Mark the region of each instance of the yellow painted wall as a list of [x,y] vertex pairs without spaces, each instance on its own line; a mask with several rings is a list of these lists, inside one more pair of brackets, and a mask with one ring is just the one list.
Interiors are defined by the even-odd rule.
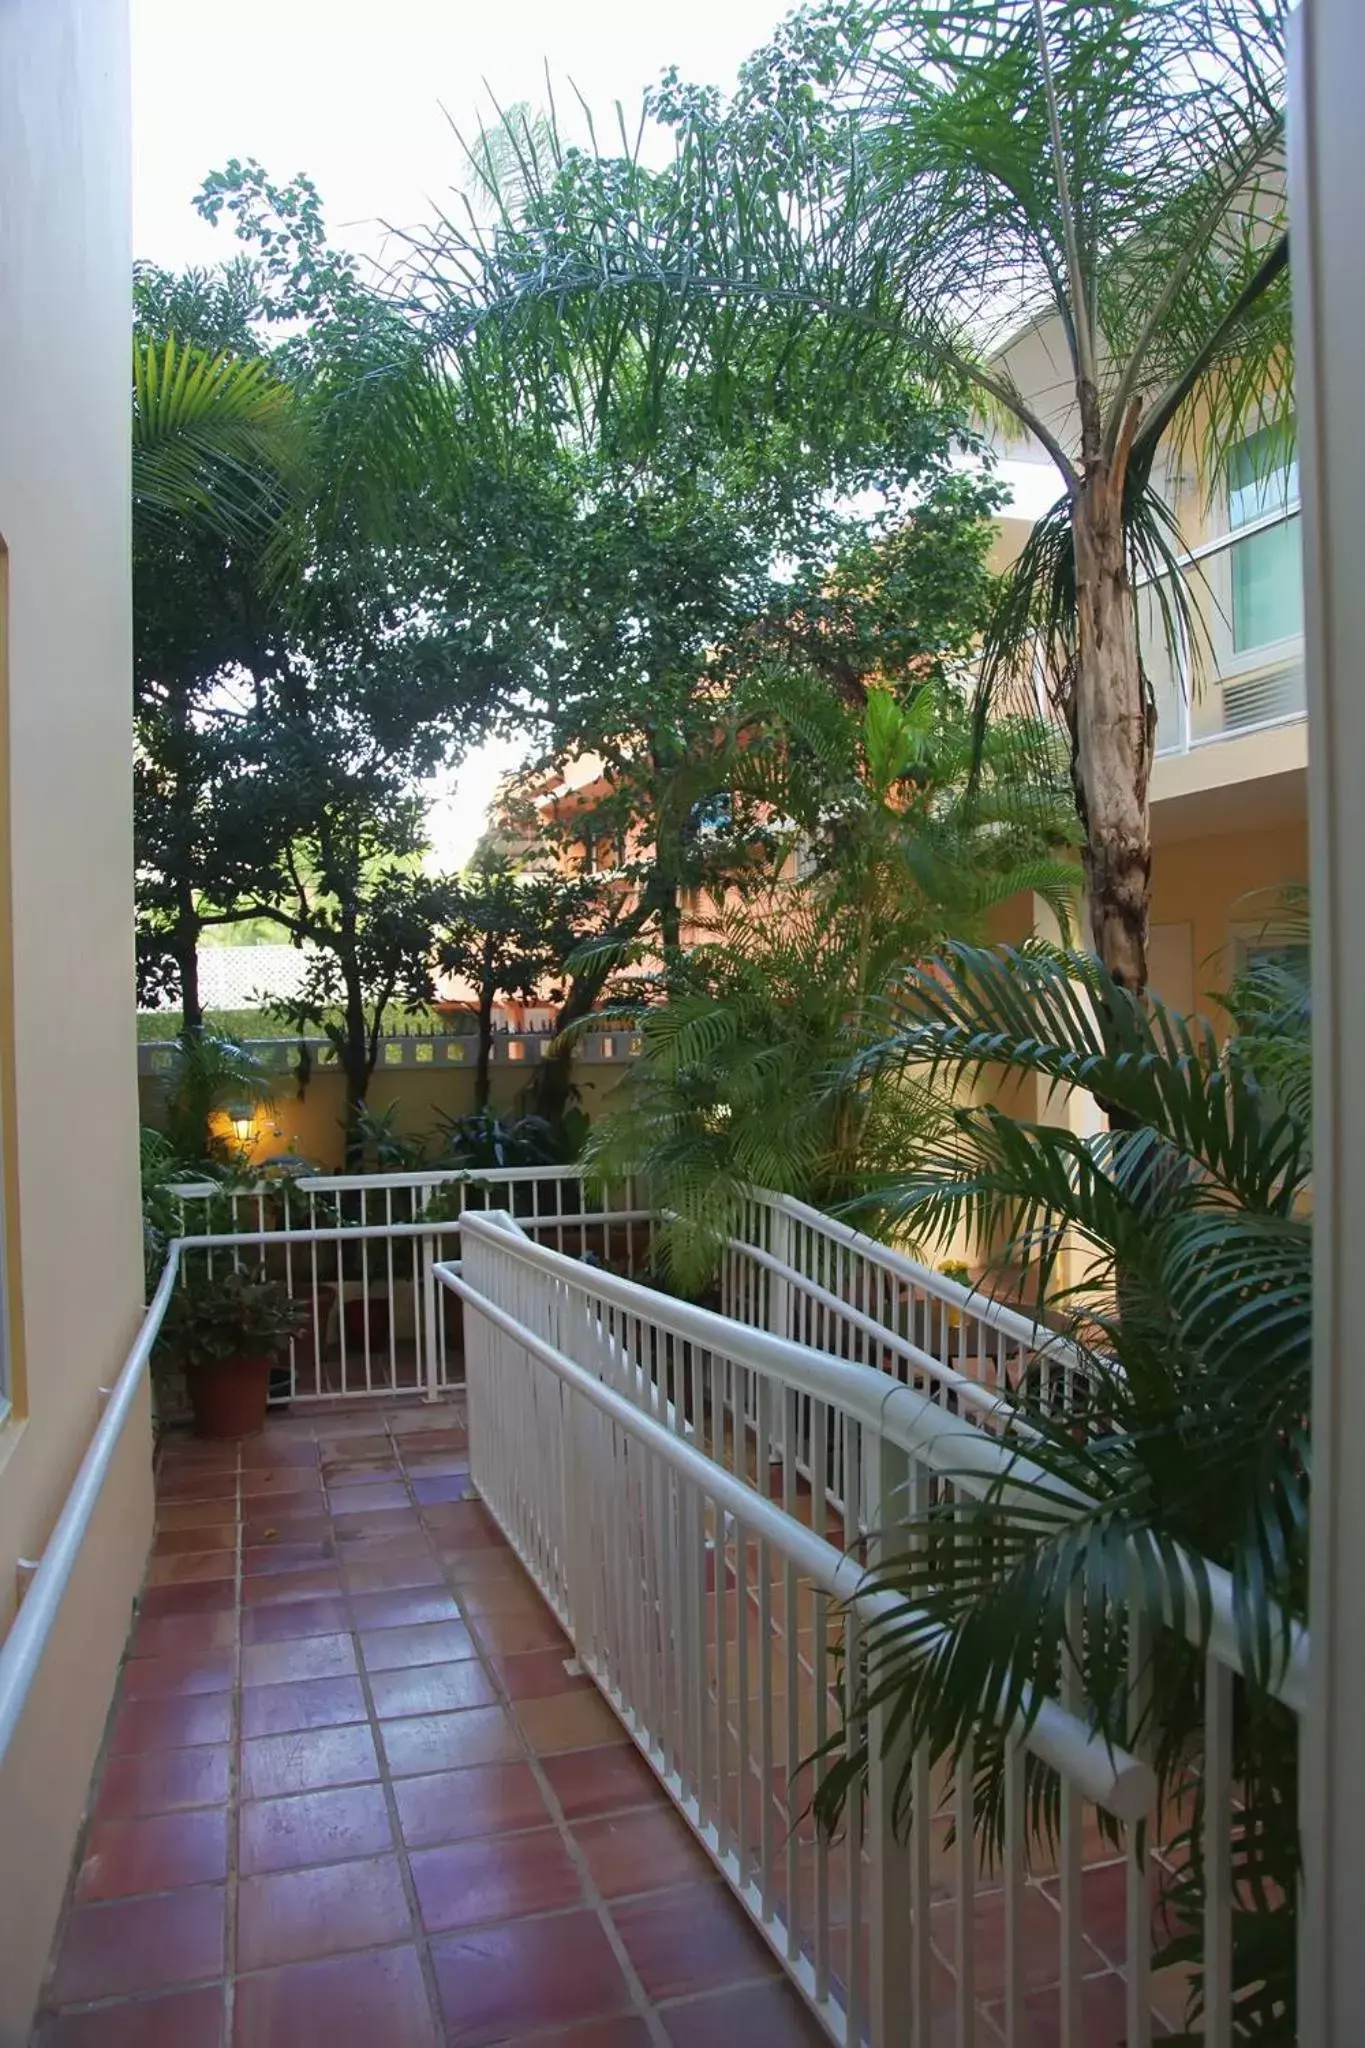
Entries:
[[[13,1618],[16,1558],[40,1554],[99,1417],[97,1389],[117,1372],[140,1319],[141,1276],[132,990],[130,589],[129,584],[129,146],[127,28],[123,0],[3,0],[0,15],[0,526],[9,559],[3,693],[8,729],[0,883],[0,1065],[13,1079],[2,1108],[12,1146],[5,1200],[11,1258],[10,1313],[18,1365],[16,1415],[0,1432],[0,1633]],[[0,2045],[25,2043],[151,1531],[149,1424],[144,1404],[133,1416],[16,1739],[0,1768]]]
[[[285,1153],[305,1158],[328,1170],[341,1170],[344,1082],[338,1069],[314,1071],[302,1100],[298,1097],[296,1080],[290,1075],[281,1075],[272,1110],[258,1112],[251,1157],[260,1163]],[[442,1116],[458,1116],[473,1110],[475,1077],[469,1068],[398,1066],[376,1071],[369,1095],[370,1106],[378,1115],[397,1103],[397,1131],[405,1137],[436,1139]],[[624,1064],[578,1062],[573,1076],[588,1115],[598,1115],[629,1068]],[[501,1114],[512,1115],[520,1111],[532,1066],[496,1066],[492,1074],[492,1108]],[[161,1085],[155,1078],[143,1078],[140,1090],[143,1121],[153,1125],[159,1122]]]

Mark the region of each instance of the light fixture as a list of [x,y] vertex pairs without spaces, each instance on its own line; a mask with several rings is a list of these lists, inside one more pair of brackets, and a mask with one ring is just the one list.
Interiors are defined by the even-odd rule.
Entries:
[[238,1104],[228,1110],[228,1118],[238,1143],[245,1148],[250,1142],[254,1133],[254,1112],[250,1106]]

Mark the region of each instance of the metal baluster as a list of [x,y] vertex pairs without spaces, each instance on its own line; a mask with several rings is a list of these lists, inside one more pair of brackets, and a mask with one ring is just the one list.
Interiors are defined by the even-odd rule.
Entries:
[[1205,1884],[1204,1923],[1203,2033],[1207,2048],[1231,2048],[1233,2033],[1232,1942],[1233,1877],[1232,1860],[1233,1708],[1234,1674],[1210,1654],[1205,1661],[1205,1702],[1203,1851]]
[[1007,1737],[1004,1770],[1005,1823],[1004,1842],[1005,1964],[1005,2028],[1007,2048],[1020,2048],[1026,2037],[1026,1960],[1023,1947],[1023,1916],[1027,1868],[1025,1788],[1025,1761],[1022,1747]]
[[974,1746],[969,1738],[958,1761],[954,1790],[954,1823],[956,1838],[957,1885],[956,1890],[956,1972],[955,2007],[959,2048],[973,2048],[976,2032],[975,2005],[975,1914],[976,1856],[973,1776],[974,1766]]
[[[1061,2048],[1084,2048],[1082,1979],[1086,1952],[1083,1928],[1084,1846],[1084,1806],[1080,1793],[1064,1773],[1061,1779],[1059,1863],[1061,1973],[1060,2004]],[[1076,1655],[1065,1657],[1060,1686],[1061,1703],[1072,1712],[1080,1713],[1084,1705],[1082,1675],[1078,1664],[1084,1620],[1082,1597],[1078,1589],[1067,1596],[1067,1633]]]

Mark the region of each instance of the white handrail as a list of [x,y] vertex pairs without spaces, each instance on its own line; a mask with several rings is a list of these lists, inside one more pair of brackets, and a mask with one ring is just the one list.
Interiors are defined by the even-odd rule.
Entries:
[[[617,1392],[494,1303],[451,1264],[438,1264],[434,1271],[443,1284],[553,1370],[556,1375],[659,1458],[700,1485],[714,1501],[779,1551],[822,1591],[872,1620],[906,1615],[895,1595],[869,1587],[866,1569]],[[1030,1729],[1017,1728],[1030,1751],[1073,1781],[1085,1796],[1121,1819],[1133,1822],[1146,1816],[1155,1795],[1155,1780],[1149,1765],[1106,1740],[1057,1703],[1047,1699],[1038,1707]]]
[[27,1704],[29,1692],[44,1653],[167,1308],[177,1275],[181,1247],[173,1243],[162,1275],[127,1358],[117,1378],[13,1624],[0,1647],[0,1766],[4,1761]]
[[236,1186],[213,1180],[168,1183],[168,1192],[179,1198],[202,1199],[213,1196],[251,1197],[289,1190],[317,1193],[411,1189],[458,1182],[520,1185],[538,1181],[561,1182],[583,1179],[582,1168],[573,1164],[496,1168],[469,1168],[442,1166],[378,1173],[303,1174],[272,1177],[266,1174],[245,1178]]
[[[1079,1356],[1070,1340],[1047,1325],[981,1292],[915,1261],[906,1254],[791,1196],[755,1189],[752,1196],[767,1207],[805,1225],[862,1256],[872,1259],[886,1270],[985,1323],[1005,1335],[1064,1361],[1077,1362]],[[741,1240],[735,1239],[734,1249],[753,1251]]]
[[732,1247],[743,1251],[757,1266],[796,1287],[814,1302],[830,1310],[879,1346],[891,1352],[967,1405],[979,1409],[985,1417],[1019,1418],[1010,1397],[991,1390],[937,1359],[892,1328],[886,1326],[763,1249],[731,1239]]
[[[1007,1505],[1013,1497],[1036,1514],[1041,1494],[1061,1512],[1090,1505],[1085,1494],[1043,1469],[1001,1437],[945,1411],[937,1402],[868,1366],[852,1364],[582,1263],[524,1235],[512,1236],[505,1211],[466,1212],[461,1227],[524,1264],[539,1268],[567,1287],[590,1294],[835,1407],[958,1486],[980,1494],[992,1489]],[[1211,1620],[1206,1650],[1231,1669],[1243,1671],[1231,1575],[1219,1565],[1203,1561]],[[1301,1713],[1306,1699],[1308,1630],[1292,1620],[1285,1631],[1287,1654],[1270,1688],[1284,1704]],[[1198,1645],[1198,1576],[1193,1560],[1176,1551],[1183,1572],[1188,1637]]]

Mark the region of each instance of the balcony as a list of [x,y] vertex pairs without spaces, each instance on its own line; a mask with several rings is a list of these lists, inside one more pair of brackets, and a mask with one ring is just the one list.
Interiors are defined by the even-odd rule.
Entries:
[[461,1407],[388,1404],[273,1421],[264,1439],[226,1451],[185,1440],[168,1446],[158,1477],[158,1535],[55,1964],[44,2043],[136,2041],[140,2048],[219,2048],[228,2000],[238,2048],[578,2040],[625,2044],[725,2040],[727,2026],[794,2043],[822,2038],[614,1715],[573,1663],[571,1645],[472,1490]]
[[[1083,2041],[1087,2048],[1142,2048],[1179,2028],[1184,1975],[1149,1967],[1178,1817],[1152,1811],[1152,1776],[1141,1756],[1096,1737],[1081,1699],[1050,1700],[1011,1744],[1002,1853],[977,1854],[972,1773],[916,1772],[914,1825],[898,1833],[876,1725],[869,1798],[833,1840],[811,1825],[811,1756],[829,1736],[864,1726],[845,1684],[879,1595],[864,1588],[899,1499],[987,1483],[1019,1454],[1004,1443],[1011,1387],[1027,1365],[1067,1382],[1069,1352],[1043,1329],[800,1204],[756,1192],[725,1258],[720,1313],[672,1299],[602,1264],[635,1268],[650,1230],[629,1189],[596,1208],[577,1173],[567,1169],[451,1180],[444,1214],[427,1216],[440,1176],[392,1176],[292,1191],[289,1208],[243,1197],[233,1231],[195,1232],[191,1190],[181,1262],[266,1250],[308,1298],[334,1270],[392,1308],[329,1337],[316,1321],[292,1362],[293,1404],[258,1440],[222,1448],[167,1434],[158,1475],[158,1530],[49,1980],[41,2047],[348,2048],[347,2043],[842,2043]],[[1215,1572],[1210,1732],[1209,2048],[1231,2042],[1231,2006],[1217,1994],[1233,1894],[1217,1831],[1232,1794],[1225,1710],[1238,1651],[1225,1589]],[[78,1529],[68,1509],[0,1661],[0,1741],[7,1693]],[[1040,1833],[1025,1798],[1027,1758],[1057,1774],[1059,1825]],[[141,1363],[135,1350],[91,1454],[118,1429]],[[411,1355],[394,1336],[404,1295],[412,1302]],[[1299,1643],[1283,1696],[1298,1704],[1305,1646]]]

